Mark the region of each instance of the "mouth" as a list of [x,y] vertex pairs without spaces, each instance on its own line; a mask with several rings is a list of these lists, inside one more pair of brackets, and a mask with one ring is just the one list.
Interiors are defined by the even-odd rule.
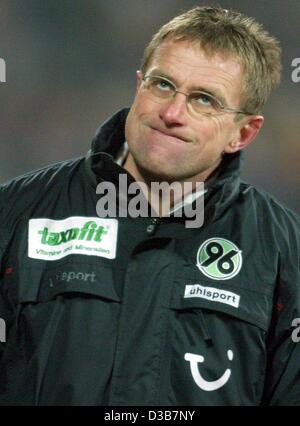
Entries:
[[167,140],[174,143],[179,143],[181,144],[190,142],[187,139],[177,134],[174,134],[170,132],[167,132],[158,128],[150,127],[151,130],[157,135],[162,137],[164,139],[162,140]]

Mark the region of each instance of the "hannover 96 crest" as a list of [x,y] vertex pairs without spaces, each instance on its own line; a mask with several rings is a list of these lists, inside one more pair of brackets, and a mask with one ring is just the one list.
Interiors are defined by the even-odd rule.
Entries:
[[227,280],[237,275],[241,268],[242,264],[242,253],[237,246],[230,241],[222,238],[211,238],[203,243],[200,247],[197,253],[197,266],[203,274],[210,278],[217,280]]

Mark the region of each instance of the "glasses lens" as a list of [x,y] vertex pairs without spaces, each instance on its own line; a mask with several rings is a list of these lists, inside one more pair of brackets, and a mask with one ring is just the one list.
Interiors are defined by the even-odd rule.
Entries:
[[[222,107],[221,103],[217,99],[211,95],[207,93],[200,91],[195,91],[188,94],[187,98],[187,102],[189,107],[190,112],[196,115],[204,114],[208,115],[215,114],[221,111]],[[145,76],[143,80],[144,80],[144,86],[148,91],[154,101],[161,102],[165,100],[169,100],[173,98],[176,94],[177,90],[174,84],[168,80],[163,77],[157,76]]]
[[149,90],[153,97],[154,97],[158,99],[168,99],[174,96],[175,90],[174,86],[167,80],[161,77],[157,76],[146,76],[144,79],[145,83],[145,87]]
[[195,113],[202,114],[213,114],[220,111],[221,107],[221,105],[217,99],[206,93],[202,92],[192,92],[189,96],[189,102],[192,109]]

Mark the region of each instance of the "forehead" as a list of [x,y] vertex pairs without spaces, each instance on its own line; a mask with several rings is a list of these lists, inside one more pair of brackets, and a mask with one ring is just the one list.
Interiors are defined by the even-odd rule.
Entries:
[[218,92],[228,100],[235,103],[239,102],[242,88],[242,66],[237,58],[219,53],[209,54],[198,43],[188,40],[174,40],[170,39],[161,43],[154,52],[146,73],[158,71],[165,74],[174,81],[177,85],[184,86],[186,90],[194,89],[199,87]]

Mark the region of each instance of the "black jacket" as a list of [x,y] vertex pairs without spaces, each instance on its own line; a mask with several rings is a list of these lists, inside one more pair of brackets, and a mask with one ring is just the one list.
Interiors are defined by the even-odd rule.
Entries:
[[0,187],[0,253],[1,257],[0,314],[6,325],[6,341],[0,344],[0,403],[28,405],[300,405],[300,346],[292,338],[292,320],[300,317],[299,278],[299,218],[265,193],[240,181],[241,154],[225,156],[216,176],[205,194],[205,214],[203,227],[187,229],[183,218],[172,217],[156,220],[149,218],[98,218],[96,207],[99,197],[96,193],[97,183],[104,181],[116,182],[119,174],[127,172],[113,161],[124,141],[124,126],[127,110],[123,110],[104,123],[93,140],[91,152],[84,158],[62,162],[16,178]]

